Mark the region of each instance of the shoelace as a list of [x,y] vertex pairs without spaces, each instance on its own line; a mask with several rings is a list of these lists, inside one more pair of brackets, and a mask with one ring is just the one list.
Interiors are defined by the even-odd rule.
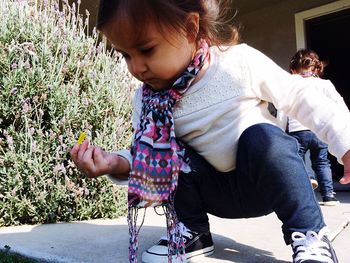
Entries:
[[321,262],[334,263],[334,262],[331,258],[331,254],[328,249],[330,249],[329,244],[321,240],[325,235],[328,229],[324,228],[320,230],[319,234],[313,231],[309,231],[305,234],[298,232],[293,232],[292,237],[293,242],[292,245],[294,250],[297,255],[294,260],[297,262],[309,259],[316,260]]
[[331,197],[334,197],[336,194],[336,192],[331,192],[327,194]]
[[[190,239],[194,238],[193,237],[193,236],[190,229],[186,227],[183,223],[180,222],[179,225],[180,230],[183,237],[183,240],[185,243],[186,241],[186,239],[184,237],[186,237]],[[163,236],[159,239],[163,240],[167,240],[168,242],[168,238],[167,236]]]

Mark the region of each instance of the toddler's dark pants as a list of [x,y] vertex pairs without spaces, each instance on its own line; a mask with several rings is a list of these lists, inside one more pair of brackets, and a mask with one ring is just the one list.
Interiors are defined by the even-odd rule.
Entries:
[[328,146],[322,141],[312,132],[309,130],[302,130],[304,131],[291,132],[290,135],[296,139],[299,144],[299,155],[305,160],[306,151],[310,150],[310,156],[312,168],[316,175],[316,178],[320,185],[320,191],[322,196],[333,195],[333,186],[332,173],[329,159],[328,158]]

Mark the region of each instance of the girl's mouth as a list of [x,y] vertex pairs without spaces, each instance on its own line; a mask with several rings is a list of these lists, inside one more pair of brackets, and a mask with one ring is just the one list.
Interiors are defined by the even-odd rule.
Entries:
[[155,78],[147,78],[149,79],[144,79],[143,82],[151,85],[153,83],[154,84],[156,80]]

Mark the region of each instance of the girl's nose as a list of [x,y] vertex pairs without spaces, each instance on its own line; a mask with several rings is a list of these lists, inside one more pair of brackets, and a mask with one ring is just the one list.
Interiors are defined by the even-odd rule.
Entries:
[[129,68],[132,74],[139,77],[143,75],[142,74],[146,72],[147,68],[146,64],[144,60],[139,58],[132,58],[130,62]]

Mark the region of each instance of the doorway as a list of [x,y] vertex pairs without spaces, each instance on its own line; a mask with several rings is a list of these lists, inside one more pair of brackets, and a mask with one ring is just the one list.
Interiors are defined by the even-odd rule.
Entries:
[[350,35],[349,31],[350,25],[350,8],[338,12],[305,21],[306,45],[309,48],[319,53],[320,59],[328,62],[325,72],[324,79],[330,79],[335,86],[337,90],[343,97],[349,108],[350,104],[350,84],[349,73],[350,67],[349,63],[350,59]]
[[[305,25],[306,47],[315,51],[319,54],[321,60],[326,61],[328,64],[325,69],[324,77],[323,78],[331,80],[337,90],[342,96],[348,107],[350,107],[350,85],[349,72],[350,68],[349,64],[350,58],[350,35],[349,31],[350,25],[350,8],[344,10],[311,19],[305,21]],[[343,173],[343,167],[337,162],[336,158],[330,155],[329,157],[331,161],[332,169],[335,180],[339,180]]]

